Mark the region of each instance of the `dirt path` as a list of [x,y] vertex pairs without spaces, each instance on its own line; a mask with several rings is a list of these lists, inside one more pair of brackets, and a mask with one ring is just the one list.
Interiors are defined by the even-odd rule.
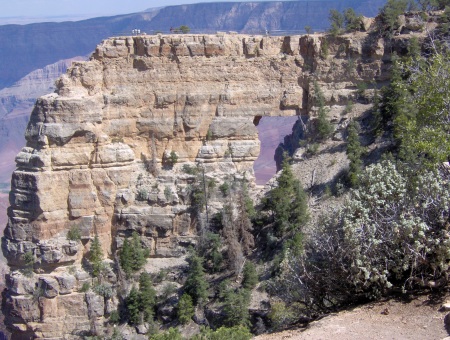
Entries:
[[426,296],[422,296],[408,303],[393,301],[389,301],[370,304],[350,310],[331,315],[312,323],[306,330],[294,330],[268,335],[257,336],[256,340],[264,340],[287,339],[291,340],[304,339],[342,340],[365,339],[401,339],[420,340],[425,339],[429,340],[450,338],[444,323],[444,317],[448,312],[440,311],[441,302],[432,301]]

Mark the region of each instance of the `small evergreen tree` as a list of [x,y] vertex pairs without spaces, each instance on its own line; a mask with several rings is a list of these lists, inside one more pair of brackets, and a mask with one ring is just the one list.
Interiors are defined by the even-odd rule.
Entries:
[[246,289],[251,289],[255,287],[255,286],[258,282],[258,275],[256,271],[256,269],[253,263],[248,261],[244,264],[243,275],[242,286]]
[[195,305],[196,305],[205,300],[206,300],[207,296],[208,283],[206,280],[203,265],[203,258],[199,257],[195,252],[192,252],[188,260],[189,262],[189,271],[187,279],[185,283],[184,288],[187,294],[191,296]]
[[190,295],[185,293],[181,297],[178,304],[177,311],[178,315],[178,319],[181,324],[186,324],[191,320],[195,313],[195,311],[192,298]]
[[132,272],[132,266],[131,262],[132,256],[132,248],[127,238],[125,238],[120,255],[120,262],[121,266],[125,273],[127,277],[131,277],[130,276]]
[[141,242],[140,238],[137,232],[133,232],[131,246],[132,244],[132,259],[131,263],[132,269],[135,272],[140,270],[146,262],[146,258],[148,255],[148,250],[143,248]]
[[394,30],[398,28],[398,19],[399,15],[405,12],[408,6],[409,0],[388,0],[381,10],[380,15],[383,26],[384,24],[383,30],[388,34],[392,34]]
[[223,241],[219,234],[209,232],[205,236],[205,241],[202,247],[202,254],[205,258],[208,267],[211,272],[215,272],[219,271],[223,261],[223,256],[220,250]]
[[123,245],[120,255],[120,264],[126,275],[128,278],[133,273],[139,271],[144,266],[146,262],[146,258],[149,254],[148,250],[143,248],[140,238],[137,232],[133,232],[131,240],[125,239]]
[[249,291],[245,289],[241,289],[235,292],[233,289],[228,289],[225,294],[223,308],[225,315],[225,322],[227,326],[236,326],[240,325],[245,326],[249,326],[250,322],[250,317],[248,309],[250,302],[250,295]]
[[139,283],[139,298],[140,310],[143,314],[143,317],[146,322],[151,322],[153,318],[154,312],[154,308],[156,301],[156,293],[153,287],[150,274],[144,272],[140,274]]
[[344,22],[346,30],[347,31],[356,31],[360,30],[362,17],[361,15],[357,15],[353,9],[354,8],[349,8],[344,11],[343,17],[344,15]]
[[247,211],[247,205],[246,198],[242,191],[238,194],[237,201],[237,216],[234,221],[234,225],[236,229],[236,233],[242,247],[242,252],[247,255],[249,254],[251,250],[255,245],[254,238],[251,232],[253,229],[251,221]]
[[265,208],[272,211],[275,225],[275,231],[278,236],[281,236],[295,228],[300,226],[308,220],[307,205],[307,198],[300,182],[296,179],[294,177],[291,166],[289,163],[289,159],[286,154],[282,164],[282,171],[277,181],[277,187],[271,190],[263,201]]
[[128,296],[125,301],[127,312],[128,319],[131,325],[132,324],[137,325],[141,323],[141,319],[140,306],[141,306],[140,299],[140,295],[138,290],[133,286]]
[[222,235],[225,241],[227,253],[227,263],[229,268],[233,270],[237,275],[240,271],[244,260],[243,248],[239,238],[239,231],[237,227],[239,225],[235,221],[233,214],[233,204],[228,204],[223,207],[222,216]]
[[328,119],[328,111],[325,107],[325,99],[323,94],[317,82],[314,81],[315,102],[318,107],[317,127],[318,137],[322,140],[328,138],[334,131],[333,125],[331,123]]
[[179,28],[180,31],[184,34],[188,33],[190,32],[190,28],[189,27],[185,25],[181,25]]
[[97,278],[100,274],[101,270],[103,266],[103,253],[101,245],[97,234],[96,234],[90,248],[90,261],[92,268],[92,275]]
[[345,19],[343,15],[337,10],[335,9],[331,9],[329,15],[329,19],[331,27],[329,31],[333,36],[337,35],[341,33],[344,27],[344,23]]

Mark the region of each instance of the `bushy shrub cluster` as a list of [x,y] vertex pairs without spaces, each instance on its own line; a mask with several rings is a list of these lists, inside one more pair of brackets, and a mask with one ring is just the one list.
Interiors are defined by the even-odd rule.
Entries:
[[351,197],[341,210],[326,218],[315,228],[305,243],[305,251],[300,255],[287,256],[281,265],[282,273],[278,282],[278,289],[285,291],[283,298],[288,302],[299,301],[308,307],[309,312],[329,310],[360,299],[376,298],[392,290],[403,291],[420,286],[435,287],[446,281],[446,273],[450,256],[449,212],[450,190],[448,179],[436,171],[428,171],[412,176],[399,170],[399,166],[388,160],[378,164],[370,166],[359,176],[360,186],[351,192]]

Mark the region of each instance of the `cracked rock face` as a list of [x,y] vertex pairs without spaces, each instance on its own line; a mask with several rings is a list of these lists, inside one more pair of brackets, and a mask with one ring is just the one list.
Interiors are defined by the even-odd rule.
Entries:
[[[113,258],[126,237],[137,231],[153,257],[176,257],[184,254],[188,245],[196,243],[198,221],[193,217],[189,195],[196,177],[183,170],[183,166],[200,164],[207,180],[214,180],[219,184],[234,177],[244,177],[253,182],[253,163],[259,154],[259,142],[255,123],[262,116],[280,116],[308,114],[312,105],[310,91],[314,79],[329,85],[324,92],[327,101],[337,103],[348,97],[349,89],[359,81],[382,77],[383,44],[376,45],[373,51],[364,52],[362,41],[365,37],[339,37],[330,47],[330,53],[346,54],[334,65],[320,59],[322,36],[267,37],[227,34],[122,37],[107,39],[99,45],[89,61],[76,63],[58,80],[56,92],[42,97],[36,102],[26,133],[27,144],[17,156],[10,197],[9,220],[2,242],[2,248],[12,272],[7,279],[9,289],[4,298],[8,326],[15,332],[46,338],[52,338],[92,329],[100,325],[106,309],[105,301],[82,290],[83,284],[90,279],[81,268],[82,259],[88,252],[93,235],[98,234],[106,257]],[[31,253],[34,259],[31,277],[24,276],[16,270],[25,267],[24,256]],[[80,230],[81,241],[68,240],[67,233],[74,226]],[[210,202],[212,213],[221,207],[220,195],[211,195]],[[345,71],[349,56],[358,64],[353,73]],[[112,270],[108,281],[115,283],[115,276]],[[168,164],[172,155],[178,160]]]

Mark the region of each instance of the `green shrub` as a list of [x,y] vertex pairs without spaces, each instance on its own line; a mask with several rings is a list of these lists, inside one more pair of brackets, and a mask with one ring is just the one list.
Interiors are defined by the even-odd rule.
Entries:
[[215,331],[209,328],[202,327],[200,334],[194,336],[189,340],[249,340],[254,336],[250,332],[247,327],[243,326],[226,327],[222,326]]
[[81,240],[81,231],[79,227],[77,226],[72,226],[68,232],[67,233],[67,240],[73,241],[77,241],[77,242]]
[[306,152],[309,155],[313,155],[317,154],[320,146],[319,143],[311,143],[307,145]]
[[185,172],[187,174],[193,175],[197,175],[199,172],[199,168],[195,166],[191,166],[187,164],[184,164],[182,168],[183,172]]
[[170,153],[169,160],[170,163],[173,167],[178,161],[178,156],[175,151],[171,151]]
[[213,135],[211,130],[209,129],[207,132],[206,136],[206,140],[209,141],[213,139]]
[[116,310],[115,310],[111,312],[109,318],[109,322],[112,324],[119,324],[120,320],[120,313]]
[[104,297],[106,299],[110,299],[113,295],[113,290],[111,286],[111,285],[103,283],[104,284],[99,284],[94,286],[93,289],[94,292],[100,296]]
[[229,183],[225,182],[219,186],[219,189],[224,197],[228,196],[230,189]]
[[329,53],[329,48],[328,41],[325,36],[321,42],[321,47],[320,45],[321,50],[320,51],[320,55],[322,59],[326,59],[328,57]]
[[23,274],[28,277],[32,276],[33,272],[33,268],[35,263],[35,259],[34,255],[32,251],[25,252],[22,256],[24,262],[24,266],[21,270],[22,274]]
[[170,187],[169,186],[165,186],[164,193],[164,195],[166,199],[166,201],[170,201],[170,200],[172,196],[172,191]]
[[81,289],[80,287],[80,292],[85,292],[89,291],[90,287],[90,284],[88,282],[84,282],[82,285]]
[[148,197],[148,190],[144,188],[140,188],[138,191],[136,199],[139,201],[147,201]]
[[216,186],[216,181],[213,179],[209,179],[207,183],[207,187],[209,191],[213,190]]
[[189,27],[185,25],[181,25],[179,28],[180,31],[184,34],[188,33],[190,32],[190,28]]
[[177,286],[173,283],[166,283],[163,288],[161,298],[163,300],[165,300],[174,294],[177,290]]
[[179,330],[171,327],[166,332],[157,334],[151,335],[149,339],[152,340],[183,340],[183,338]]
[[111,336],[110,340],[123,340],[124,338],[123,334],[120,331],[120,330],[115,327],[113,330],[113,332]]
[[296,316],[294,312],[290,308],[286,306],[285,302],[281,301],[276,301],[271,304],[271,308],[268,317],[271,323],[273,330],[279,330],[284,328],[289,325],[296,320]]
[[346,115],[352,112],[353,108],[353,101],[349,100],[346,105],[342,113],[342,115]]
[[360,98],[364,96],[368,87],[368,84],[364,82],[359,82],[357,85],[357,93]]

